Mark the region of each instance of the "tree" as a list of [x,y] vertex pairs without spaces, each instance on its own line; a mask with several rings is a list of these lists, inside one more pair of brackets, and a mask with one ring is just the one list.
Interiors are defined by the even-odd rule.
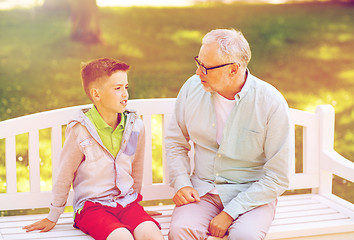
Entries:
[[48,11],[59,11],[68,10],[69,8],[68,1],[66,0],[45,0],[43,4],[43,8]]
[[101,43],[101,37],[99,21],[99,10],[97,5],[96,0],[45,0],[43,7],[46,10],[56,11],[60,10],[64,10],[66,11],[70,9],[71,19],[71,39],[88,44],[89,43]]
[[85,43],[97,43],[101,42],[100,32],[99,17],[98,7],[96,1],[97,0],[69,0],[70,7],[71,11],[71,38],[76,41],[79,41]]

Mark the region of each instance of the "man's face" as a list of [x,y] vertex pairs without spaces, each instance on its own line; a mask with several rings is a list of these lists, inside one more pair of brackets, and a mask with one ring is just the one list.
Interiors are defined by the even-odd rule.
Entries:
[[[202,71],[200,67],[197,68],[196,73],[200,78],[205,91],[210,92],[217,92],[222,94],[223,90],[228,87],[228,69],[229,65],[224,67],[210,70],[208,70],[206,76]],[[202,45],[202,46],[199,52],[198,59],[201,64],[207,68],[224,64],[219,58],[218,51],[218,47],[219,47],[217,43],[212,43],[210,44]]]
[[118,71],[113,73],[110,77],[106,79],[99,91],[100,93],[100,104],[102,108],[106,111],[112,113],[120,113],[124,112],[127,104],[128,96],[129,98],[128,89],[128,85],[127,72],[122,71]]

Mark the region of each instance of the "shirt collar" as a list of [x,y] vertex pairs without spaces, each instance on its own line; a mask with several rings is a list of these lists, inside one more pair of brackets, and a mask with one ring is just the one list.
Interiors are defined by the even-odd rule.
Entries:
[[126,118],[124,113],[119,113],[121,117],[119,118],[121,119],[117,127],[115,128],[118,129],[124,129],[125,125]]
[[[93,106],[88,112],[88,114],[90,114],[94,124],[96,128],[101,130],[103,129],[110,128],[112,131],[112,127],[110,126],[105,122],[95,106]],[[116,129],[120,129],[124,128],[125,120],[124,114],[120,113],[119,113],[121,116],[121,120]]]
[[[236,93],[235,97],[234,98],[234,99],[239,101],[240,100],[245,96],[246,96],[247,92],[248,92],[252,85],[252,81],[253,81],[250,73],[248,69],[246,69],[246,78],[245,83],[242,88],[240,92]],[[212,95],[211,96],[215,93],[215,94],[219,94],[215,92],[214,92],[210,94]],[[221,96],[220,93],[219,95]]]
[[248,69],[246,69],[246,78],[245,83],[242,88],[240,92],[239,92],[235,95],[235,99],[239,99],[239,100],[243,98],[247,93],[248,91],[251,87],[252,83],[251,83],[252,81],[250,75],[251,75]]

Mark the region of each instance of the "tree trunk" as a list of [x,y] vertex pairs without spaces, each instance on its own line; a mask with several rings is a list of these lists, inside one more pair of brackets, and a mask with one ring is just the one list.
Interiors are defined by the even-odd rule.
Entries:
[[67,11],[69,9],[69,5],[67,0],[45,0],[43,4],[43,8],[46,10],[55,11]]
[[100,43],[101,41],[100,37],[99,14],[97,5],[96,0],[69,0],[71,11],[71,27],[72,25],[71,33],[71,37],[73,40],[89,44],[96,43]]

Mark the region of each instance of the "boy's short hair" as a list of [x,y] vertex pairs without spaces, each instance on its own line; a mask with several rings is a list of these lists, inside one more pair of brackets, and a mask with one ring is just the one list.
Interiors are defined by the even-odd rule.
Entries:
[[86,63],[82,63],[81,72],[82,85],[87,96],[92,100],[90,93],[90,89],[93,83],[97,83],[100,84],[100,81],[105,80],[109,77],[114,73],[118,71],[122,71],[126,72],[130,69],[129,65],[121,61],[111,58],[101,58],[93,60]]

